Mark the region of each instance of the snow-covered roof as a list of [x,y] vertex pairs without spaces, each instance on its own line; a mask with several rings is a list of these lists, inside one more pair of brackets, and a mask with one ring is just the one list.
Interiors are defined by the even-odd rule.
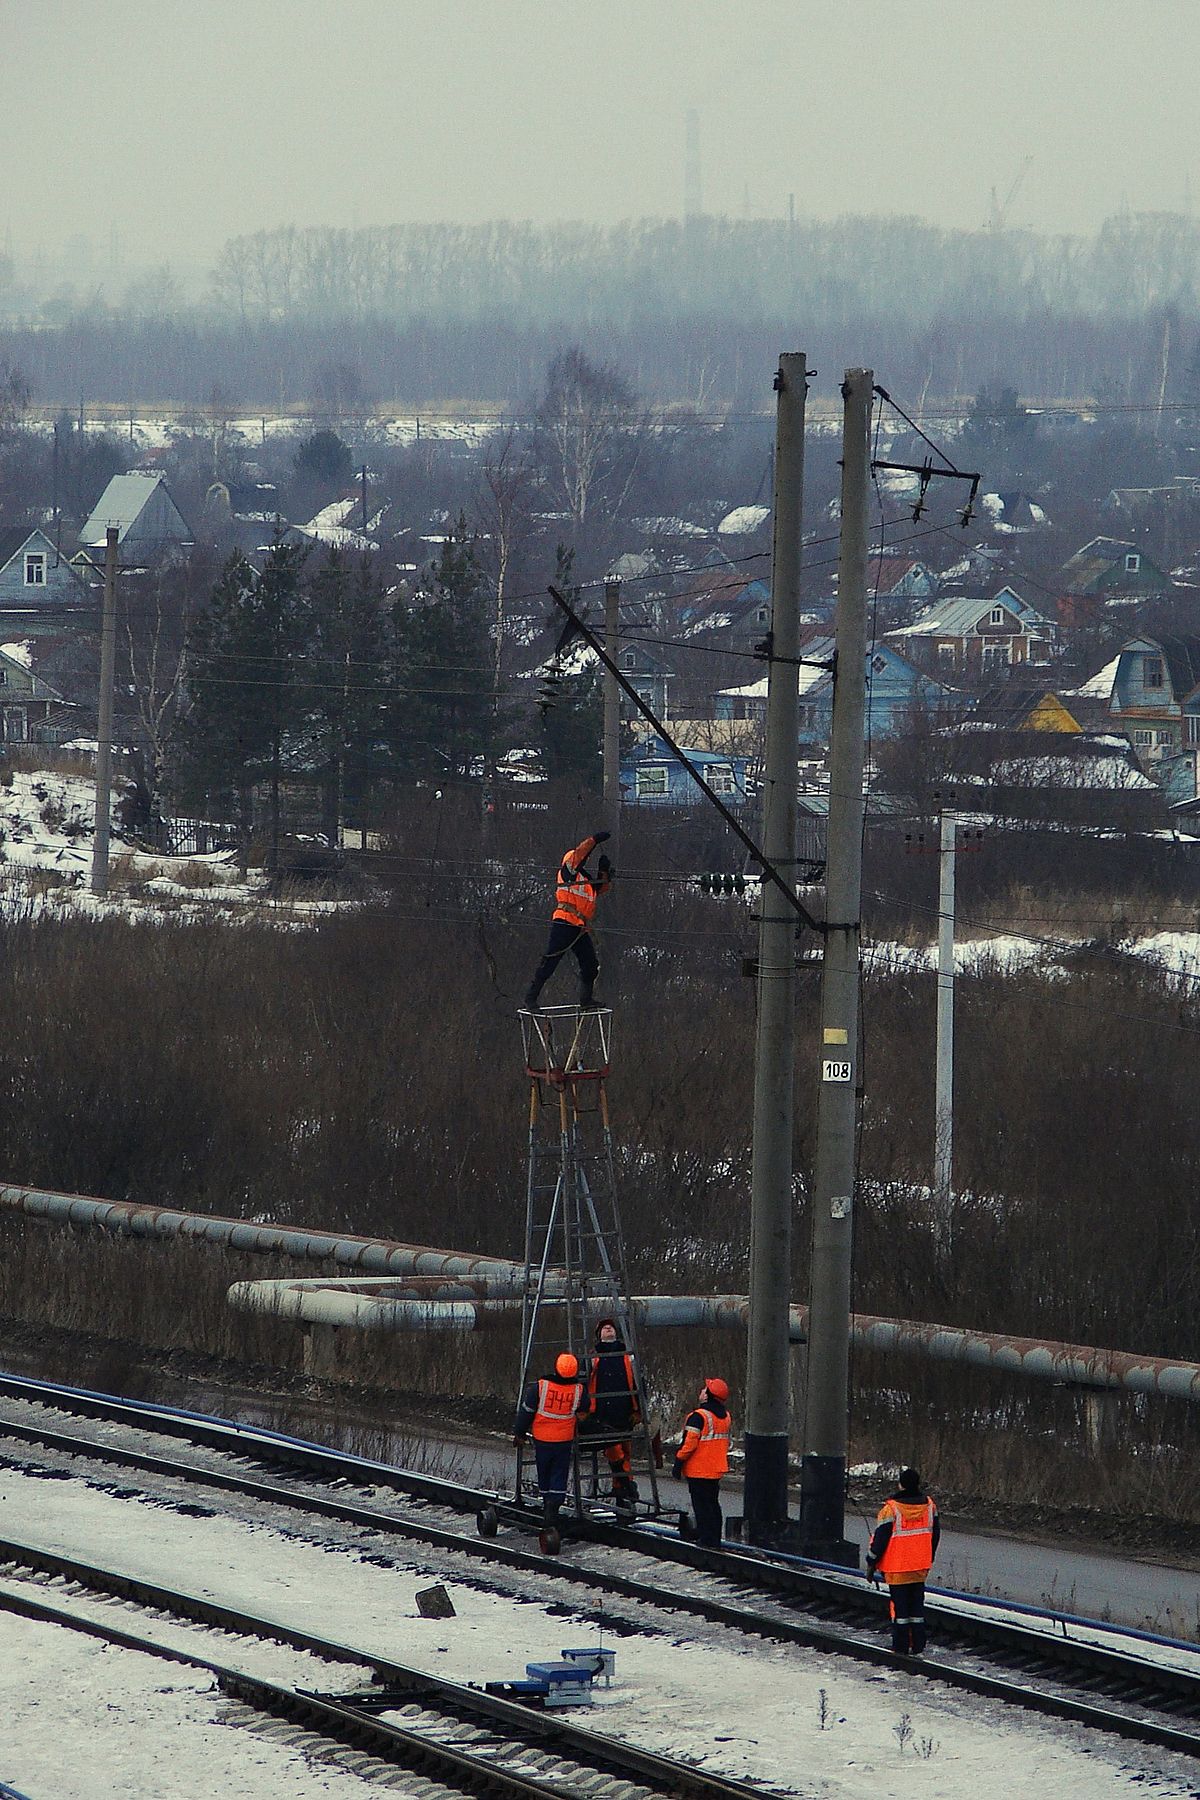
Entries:
[[1111,696],[1120,659],[1118,655],[1080,686],[1063,691],[1065,698],[1092,698],[1105,701]]
[[[108,527],[116,526],[120,540],[137,519],[156,490],[161,486],[165,489],[165,480],[162,473],[135,471],[111,478],[81,532],[80,540],[83,545],[93,547],[104,544]],[[179,515],[167,492],[167,498],[172,510]],[[179,523],[186,530],[185,523],[180,516]]]
[[756,531],[764,524],[770,513],[770,509],[767,505],[747,504],[735,508],[728,512],[720,522],[717,529],[719,535],[747,535]]
[[0,654],[19,664],[28,670],[32,668],[32,655],[33,645],[31,640],[21,640],[16,642],[0,644]]

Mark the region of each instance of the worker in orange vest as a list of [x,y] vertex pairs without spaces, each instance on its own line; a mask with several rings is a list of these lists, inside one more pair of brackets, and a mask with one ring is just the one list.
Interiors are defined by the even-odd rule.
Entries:
[[580,981],[579,1006],[587,1008],[593,1005],[593,991],[600,967],[590,932],[598,898],[610,888],[615,871],[606,854],[600,855],[595,876],[586,866],[587,859],[594,849],[608,840],[610,832],[602,831],[592,834],[564,855],[558,870],[554,909],[547,948],[526,993],[525,1006],[530,1011],[537,1010],[541,990],[568,950],[572,951],[578,965]]
[[[589,1409],[583,1430],[605,1435],[615,1431],[630,1432],[641,1419],[634,1365],[616,1321],[606,1316],[598,1322],[595,1334],[595,1353],[591,1359],[588,1382]],[[640,1498],[638,1487],[632,1476],[631,1443],[627,1440],[605,1444],[604,1453],[612,1474],[614,1499],[623,1504],[633,1504]]]
[[514,1426],[514,1442],[521,1445],[526,1435],[532,1435],[539,1488],[542,1498],[546,1526],[556,1527],[569,1484],[572,1447],[576,1434],[578,1416],[588,1408],[585,1386],[579,1379],[578,1359],[571,1353],[562,1353],[556,1359],[554,1379],[542,1379],[529,1384],[522,1396]]
[[924,1491],[918,1471],[908,1467],[900,1473],[897,1490],[884,1501],[866,1555],[866,1574],[875,1583],[881,1575],[889,1586],[892,1650],[899,1655],[920,1655],[927,1645],[924,1606],[925,1584],[940,1540],[940,1523],[934,1499]]
[[698,1407],[685,1419],[681,1444],[675,1454],[674,1475],[686,1477],[691,1500],[697,1540],[701,1545],[720,1546],[723,1534],[723,1519],[719,1498],[720,1479],[728,1472],[728,1451],[731,1423],[728,1407],[729,1388],[725,1379],[710,1376],[700,1390]]

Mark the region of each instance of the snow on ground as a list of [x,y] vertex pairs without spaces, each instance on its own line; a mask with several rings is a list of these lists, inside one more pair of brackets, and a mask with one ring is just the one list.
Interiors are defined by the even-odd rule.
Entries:
[[[617,1678],[612,1690],[575,1722],[781,1790],[831,1800],[1001,1800],[1035,1792],[1072,1800],[1129,1792],[1159,1800],[1182,1800],[1196,1792],[1182,1761],[975,1700],[898,1669],[875,1670],[792,1646],[738,1637],[675,1613],[639,1614],[631,1602],[617,1601],[611,1617],[644,1621],[647,1630],[616,1635]],[[47,1480],[4,1469],[0,1489],[6,1534],[214,1597],[452,1679],[477,1682],[523,1674],[525,1663],[604,1635],[594,1618],[572,1618],[539,1602],[537,1577],[504,1572],[522,1596],[472,1586],[451,1553],[421,1549],[419,1565],[391,1566],[231,1518],[183,1516],[160,1505],[130,1502],[76,1480]],[[21,1628],[4,1615],[6,1655],[0,1653],[0,1777],[33,1795],[53,1793],[56,1800],[118,1792],[146,1800],[190,1800],[190,1796],[349,1792],[343,1778],[305,1773],[250,1734],[233,1739],[226,1778],[218,1704],[195,1680],[163,1665],[142,1674],[130,1653],[98,1650]],[[414,1596],[432,1575],[447,1574],[457,1617],[422,1621]],[[260,1648],[227,1638],[221,1659],[235,1664],[260,1657]],[[168,1729],[180,1766],[163,1781],[160,1745]],[[107,1775],[122,1759],[152,1785],[125,1785]],[[177,1634],[184,1628],[140,1617],[138,1630]],[[108,1612],[131,1624],[126,1608]]]
[[226,1722],[230,1707],[207,1676],[50,1625],[3,1613],[0,1661],[0,1780],[36,1800],[214,1800],[331,1800],[360,1800],[372,1789],[352,1772],[308,1761],[302,1752]]

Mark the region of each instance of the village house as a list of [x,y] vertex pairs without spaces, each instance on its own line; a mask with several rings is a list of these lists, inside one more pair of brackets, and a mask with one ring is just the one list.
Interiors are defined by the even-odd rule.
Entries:
[[[669,807],[691,807],[704,800],[699,788],[657,735],[652,733],[622,758],[620,765],[620,784],[623,804]],[[688,765],[696,770],[725,804],[735,809],[745,804],[747,798],[746,759],[740,756],[688,748],[683,753]]]
[[924,561],[884,551],[881,555],[873,557],[868,566],[868,588],[882,600],[930,599],[937,593],[938,575]]
[[978,681],[1007,668],[1049,664],[1057,636],[1057,626],[1009,587],[1004,587],[987,599],[950,596],[938,600],[916,622],[887,633],[888,640],[920,667],[952,680]]
[[1119,653],[1109,703],[1110,721],[1128,736],[1141,765],[1147,769],[1186,750],[1200,748],[1200,637],[1165,636],[1159,637],[1142,636],[1128,640]]
[[1134,542],[1098,536],[1080,548],[1064,565],[1058,577],[1059,592],[1058,615],[1064,626],[1094,622],[1109,607],[1133,604],[1171,591],[1171,578]]
[[15,526],[0,529],[0,628],[30,636],[59,631],[68,620],[78,621],[79,610],[88,603],[88,588],[83,578],[58,552],[47,534],[37,527]]
[[[889,736],[900,730],[907,715],[917,708],[935,715],[961,710],[965,698],[913,664],[888,643],[880,641],[869,646],[866,654],[867,731],[874,738]],[[799,670],[798,742],[805,748],[828,744],[832,721],[835,638],[818,635],[801,645],[802,664]],[[743,721],[748,725],[765,725],[768,682],[765,676],[753,683],[719,690],[712,698],[716,721]]]
[[194,534],[172,499],[164,477],[158,473],[135,472],[112,477],[80,532],[80,560],[93,561],[105,548],[108,527],[116,526],[123,563],[159,559],[177,546],[192,542]]
[[0,644],[0,742],[7,744],[62,742],[77,729],[74,713],[60,693],[32,671],[29,645],[23,642]]

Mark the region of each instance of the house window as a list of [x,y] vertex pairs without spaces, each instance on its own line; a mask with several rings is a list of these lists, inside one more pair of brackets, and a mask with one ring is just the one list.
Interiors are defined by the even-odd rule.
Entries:
[[24,585],[37,586],[45,585],[46,565],[46,558],[44,553],[26,553],[24,560]]
[[982,663],[985,668],[1011,664],[1011,646],[1008,642],[990,643],[985,641],[982,651]]
[[1005,620],[1005,612],[1003,607],[993,607],[990,616],[990,624],[994,626],[1002,625]]
[[1164,666],[1162,657],[1146,655],[1143,660],[1143,684],[1145,688],[1161,689],[1164,685]]
[[1184,721],[1185,742],[1188,747],[1194,748],[1200,745],[1200,715],[1187,715]]
[[937,647],[938,662],[943,665],[953,666],[955,659],[955,649],[953,643],[939,643]]
[[636,655],[632,652],[627,652],[624,659],[624,665],[626,670],[633,670],[636,665]]
[[636,798],[665,797],[668,793],[668,769],[664,766],[659,767],[640,768],[636,771],[635,784]]
[[1134,746],[1143,747],[1151,745],[1153,741],[1153,732],[1143,729],[1135,729],[1133,736]]
[[884,671],[887,665],[885,659],[880,655],[876,655],[872,660],[871,667],[873,672],[878,675]]
[[1125,571],[1131,573],[1137,573],[1140,569],[1140,553],[1129,553],[1125,555],[1124,563]]
[[1155,740],[1157,744],[1162,745],[1172,744],[1174,740],[1174,733],[1169,729],[1165,730],[1157,730]]
[[1049,661],[1049,646],[1046,640],[1038,639],[1030,639],[1028,647],[1029,660],[1033,663],[1045,663]]
[[812,703],[801,703],[798,707],[798,723],[801,729],[811,729],[814,722],[814,707]]
[[756,622],[761,625],[767,625],[769,622],[769,609],[764,606],[757,608],[756,617]]
[[717,763],[711,766],[708,775],[708,782],[713,791],[718,794],[731,794],[737,791],[733,770],[730,765]]

